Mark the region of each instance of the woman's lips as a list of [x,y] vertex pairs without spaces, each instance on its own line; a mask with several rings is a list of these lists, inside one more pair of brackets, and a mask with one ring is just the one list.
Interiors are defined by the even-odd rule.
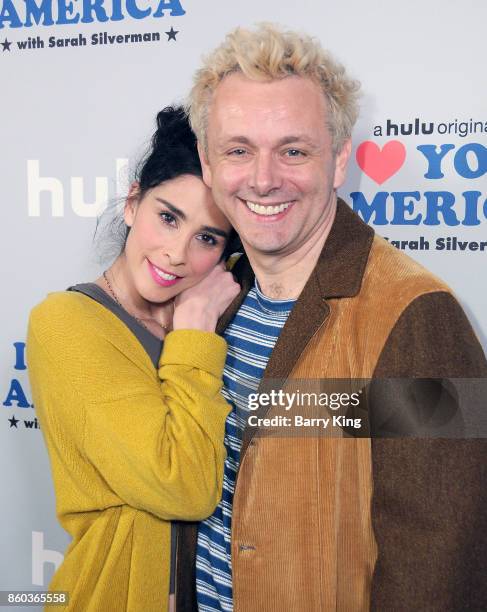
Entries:
[[182,277],[172,274],[162,269],[157,267],[148,260],[147,260],[150,272],[152,277],[157,284],[164,287],[168,287],[173,285],[179,281]]

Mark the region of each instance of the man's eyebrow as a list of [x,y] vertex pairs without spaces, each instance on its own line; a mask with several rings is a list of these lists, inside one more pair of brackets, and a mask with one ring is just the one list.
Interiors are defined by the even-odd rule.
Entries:
[[222,139],[222,143],[224,144],[231,143],[238,143],[242,144],[253,145],[252,144],[251,140],[244,136],[240,136],[236,135],[234,136],[226,136]]
[[284,137],[278,142],[279,146],[300,142],[313,146],[316,146],[317,144],[313,139],[306,135],[302,134],[300,135],[292,135]]
[[[317,146],[316,141],[312,138],[304,134],[298,134],[296,135],[292,135],[286,136],[282,138],[278,141],[277,146],[281,146],[285,145],[299,142],[307,144],[311,146]],[[235,143],[243,144],[251,146],[253,145],[252,141],[248,138],[244,136],[240,136],[239,135],[226,137],[222,142],[222,144]]]
[[165,206],[178,217],[182,220],[186,220],[187,219],[186,215],[183,211],[172,204],[168,201],[162,198],[158,197],[154,198]]

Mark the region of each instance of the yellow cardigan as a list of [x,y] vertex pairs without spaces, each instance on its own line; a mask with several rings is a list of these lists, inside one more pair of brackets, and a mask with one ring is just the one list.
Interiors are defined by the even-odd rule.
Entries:
[[56,494],[57,515],[61,524],[73,539],[49,589],[69,591],[70,603],[66,609],[78,612],[156,612],[167,609],[169,585],[170,544],[170,521],[177,519],[195,521],[210,516],[221,495],[225,451],[223,443],[225,421],[230,408],[220,394],[222,373],[226,352],[226,342],[214,333],[191,330],[176,330],[167,335],[157,372],[143,347],[124,323],[102,305],[79,292],[52,293],[32,311],[29,323],[27,355],[33,398],[50,457]]

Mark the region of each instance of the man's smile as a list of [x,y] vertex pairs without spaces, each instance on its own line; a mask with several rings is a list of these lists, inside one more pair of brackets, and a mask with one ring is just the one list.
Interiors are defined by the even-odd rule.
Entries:
[[242,198],[238,198],[247,208],[252,213],[259,217],[268,219],[269,220],[273,220],[278,217],[281,218],[284,212],[288,210],[295,202],[295,200],[285,201],[281,203],[277,202],[263,204]]

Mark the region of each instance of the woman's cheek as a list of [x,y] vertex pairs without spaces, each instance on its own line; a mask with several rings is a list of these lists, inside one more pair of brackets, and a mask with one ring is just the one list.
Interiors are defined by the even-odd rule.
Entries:
[[209,273],[218,262],[221,256],[222,250],[220,249],[212,249],[211,252],[204,253],[199,255],[199,257],[195,258],[193,269],[194,273],[198,276],[202,276]]

